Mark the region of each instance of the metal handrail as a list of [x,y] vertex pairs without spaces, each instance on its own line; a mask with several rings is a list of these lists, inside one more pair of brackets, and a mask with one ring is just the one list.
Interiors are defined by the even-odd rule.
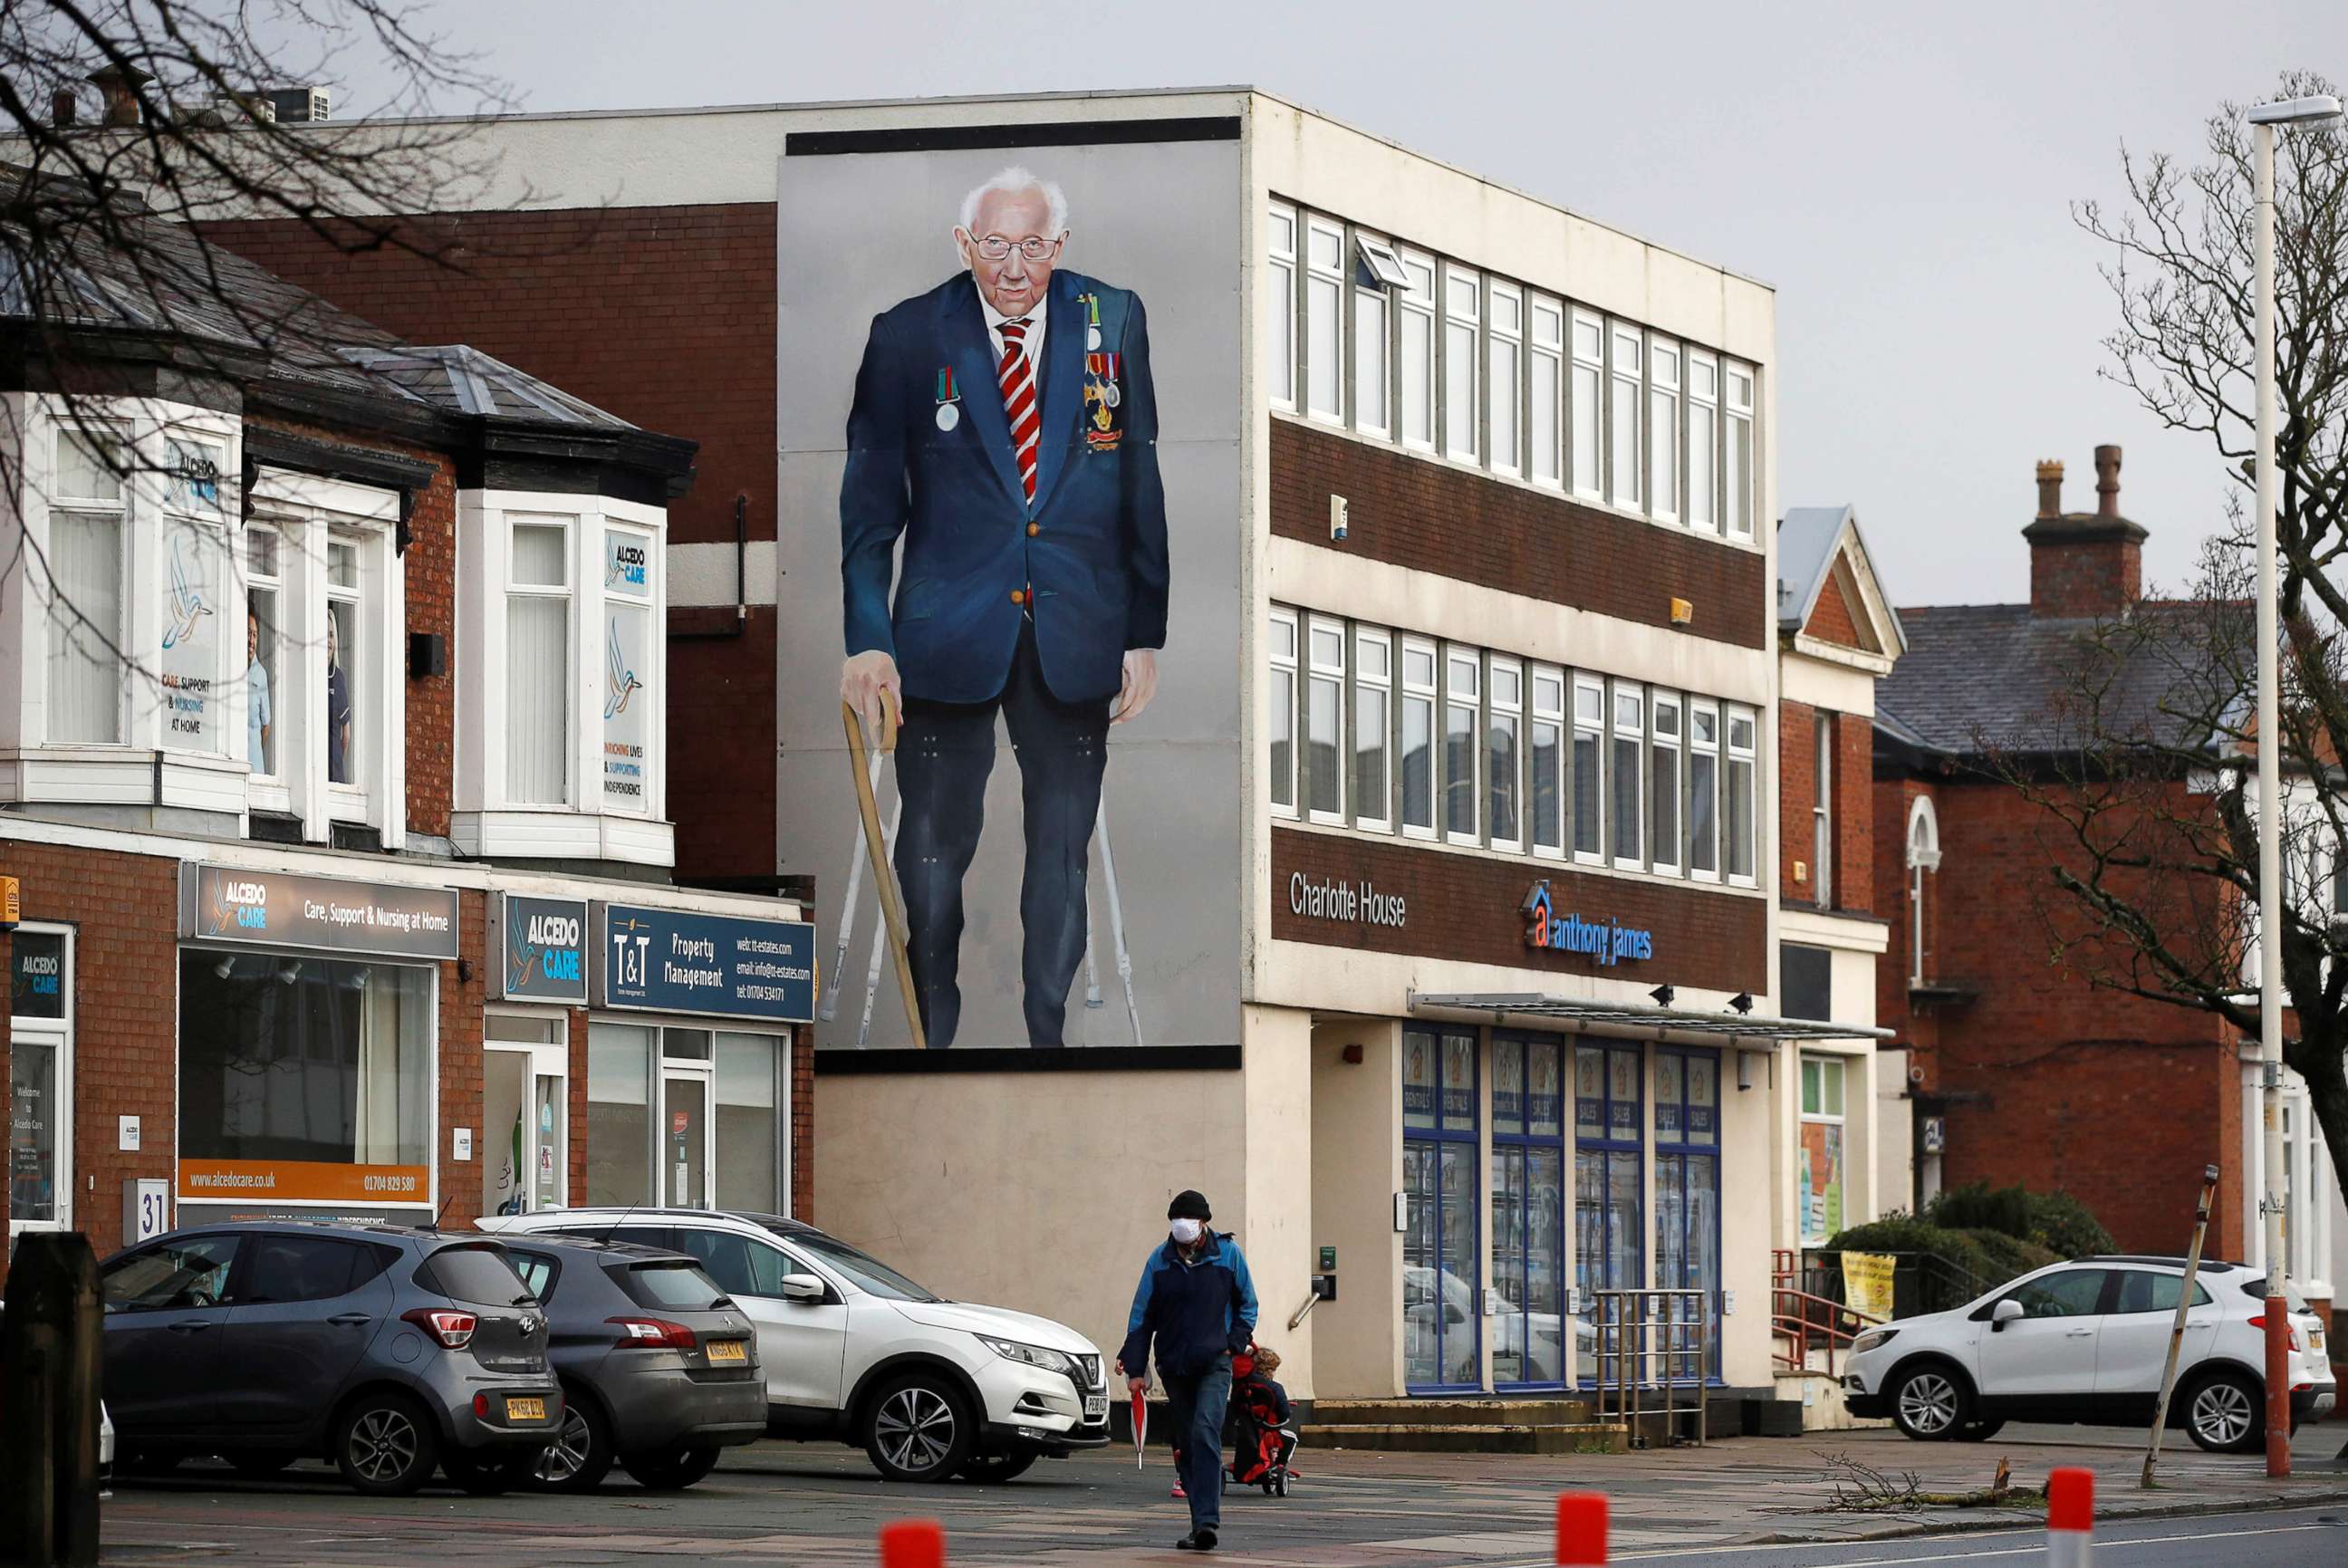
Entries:
[[[1835,1351],[1852,1343],[1863,1332],[1885,1320],[1788,1282],[1803,1278],[1798,1250],[1774,1249],[1771,1317],[1773,1336],[1789,1341],[1790,1350],[1773,1353],[1773,1359],[1784,1370],[1803,1375],[1820,1371],[1828,1377],[1836,1377]],[[1826,1364],[1823,1369],[1810,1367],[1810,1354],[1823,1347]],[[1841,1323],[1846,1319],[1862,1326],[1846,1329]]]
[[[1712,1343],[1711,1291],[1700,1288],[1601,1290],[1593,1292],[1598,1335],[1598,1401],[1602,1415],[1611,1398],[1614,1414],[1624,1421],[1632,1446],[1644,1444],[1640,1424],[1645,1416],[1663,1418],[1668,1443],[1679,1416],[1694,1415],[1697,1446],[1706,1445],[1708,1415],[1707,1387]],[[1678,1377],[1680,1362],[1692,1357],[1696,1364],[1691,1378]],[[1660,1391],[1662,1405],[1649,1408],[1646,1395]],[[1661,1377],[1647,1377],[1651,1359],[1660,1363]],[[1691,1405],[1679,1402],[1683,1387],[1693,1397]]]

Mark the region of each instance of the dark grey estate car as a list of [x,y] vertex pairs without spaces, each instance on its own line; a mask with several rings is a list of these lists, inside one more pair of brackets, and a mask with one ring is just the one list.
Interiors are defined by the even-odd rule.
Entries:
[[543,1305],[551,1324],[550,1361],[564,1389],[564,1413],[560,1436],[538,1461],[534,1480],[545,1491],[592,1491],[615,1460],[643,1486],[663,1491],[690,1486],[708,1473],[721,1448],[756,1441],[767,1429],[767,1394],[752,1323],[688,1254],[572,1236],[517,1235],[506,1244],[513,1264]]
[[548,1322],[497,1243],[484,1236],[286,1221],[201,1226],[122,1252],[102,1264],[104,1384],[126,1471],[164,1467],[189,1454],[221,1454],[245,1475],[273,1474],[305,1455],[330,1458],[357,1491],[384,1496],[414,1492],[441,1465],[470,1491],[499,1492],[520,1481],[563,1423],[562,1393],[547,1363]]

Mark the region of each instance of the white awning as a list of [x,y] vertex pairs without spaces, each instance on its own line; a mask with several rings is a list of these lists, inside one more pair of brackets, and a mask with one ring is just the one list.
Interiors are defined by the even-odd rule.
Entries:
[[1814,1019],[1790,1019],[1727,1011],[1704,1012],[1684,1008],[1523,993],[1422,994],[1412,990],[1408,996],[1409,1012],[1416,1016],[1469,1018],[1502,1025],[1512,1021],[1562,1027],[1584,1033],[1667,1043],[1677,1037],[1693,1037],[1700,1043],[1725,1043],[1761,1048],[1791,1040],[1890,1040],[1896,1031],[1874,1026]]

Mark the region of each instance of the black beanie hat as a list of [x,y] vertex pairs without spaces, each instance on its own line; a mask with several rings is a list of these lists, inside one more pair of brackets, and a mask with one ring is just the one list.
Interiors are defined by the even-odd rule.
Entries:
[[1169,1220],[1186,1217],[1206,1222],[1211,1219],[1210,1208],[1204,1195],[1194,1190],[1185,1190],[1175,1197],[1169,1204],[1167,1216]]

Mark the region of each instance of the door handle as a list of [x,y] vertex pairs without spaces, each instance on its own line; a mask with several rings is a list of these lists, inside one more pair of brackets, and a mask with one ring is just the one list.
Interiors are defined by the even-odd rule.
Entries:
[[2088,1337],[2093,1336],[2096,1331],[2092,1329],[2079,1328],[2066,1331],[2065,1337]]
[[361,1326],[372,1322],[371,1315],[361,1313],[345,1313],[331,1316],[325,1320],[329,1325],[338,1326]]
[[171,1323],[166,1326],[170,1332],[180,1334],[191,1334],[205,1330],[211,1326],[209,1320],[190,1320]]

